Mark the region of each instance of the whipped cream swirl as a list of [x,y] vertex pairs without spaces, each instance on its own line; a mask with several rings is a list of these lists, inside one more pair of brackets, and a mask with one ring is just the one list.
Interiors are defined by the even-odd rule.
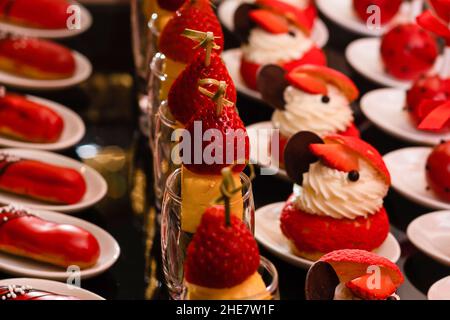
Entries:
[[389,187],[379,172],[374,168],[365,160],[361,158],[359,160],[359,180],[354,182],[350,181],[348,177],[348,173],[327,167],[320,161],[311,164],[308,172],[303,174],[303,182],[302,186],[295,186],[294,191],[296,196],[295,205],[298,209],[311,214],[331,217],[337,219],[355,219],[359,217],[367,217],[368,215],[377,213],[383,205],[383,199],[387,194]]
[[354,120],[352,110],[347,99],[339,89],[332,85],[328,85],[328,93],[329,101],[326,103],[322,101],[323,95],[310,94],[290,86],[285,89],[284,96],[284,100],[286,101],[285,110],[276,110],[272,117],[272,122],[275,128],[280,129],[280,133],[285,137],[289,137],[300,131],[311,131],[321,136],[332,133],[337,133],[346,130]]
[[292,27],[290,33],[278,34],[273,34],[258,27],[251,30],[248,42],[242,48],[245,59],[251,62],[262,65],[267,64],[288,62],[302,58],[302,56],[312,48],[313,42],[300,30],[298,28]]

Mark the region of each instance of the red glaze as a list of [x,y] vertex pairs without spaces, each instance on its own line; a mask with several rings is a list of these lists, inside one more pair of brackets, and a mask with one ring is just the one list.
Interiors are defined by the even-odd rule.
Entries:
[[281,218],[281,230],[286,237],[293,242],[297,249],[301,252],[315,253],[319,252],[324,254],[332,251],[346,248],[353,249],[373,250],[379,247],[385,240],[389,232],[389,221],[384,207],[376,213],[367,217],[369,218],[360,217],[354,220],[346,219],[336,219],[329,217],[309,214],[295,208],[293,201],[293,196],[290,197],[282,211]]
[[450,141],[441,144],[434,148],[427,160],[426,169],[426,175],[428,184],[435,194],[443,200],[450,203]]
[[43,78],[46,78],[48,73],[52,77],[69,77],[75,72],[76,64],[72,52],[68,49],[54,42],[40,39],[30,38],[22,38],[18,39],[8,38],[0,40],[0,59],[7,59],[13,61],[14,65],[11,66],[15,73],[32,77],[40,78],[41,75],[29,75],[27,68],[32,68],[41,73]]
[[[87,231],[81,228],[71,225],[54,223],[26,213],[20,210],[7,208],[0,211],[0,218],[3,220],[0,223],[0,250],[9,253],[60,266],[65,268],[71,265],[76,265],[83,269],[95,265],[100,255],[100,247],[95,237]],[[6,217],[8,221],[3,221]]]
[[402,3],[402,0],[353,0],[353,6],[358,16],[362,21],[366,22],[370,18],[373,13],[369,12],[368,14],[368,7],[372,5],[376,5],[381,9],[380,20],[381,24],[385,24],[391,21],[392,19],[398,12]]
[[[283,68],[289,71],[301,65],[307,64],[320,65],[326,65],[327,61],[324,53],[321,49],[317,47],[312,47],[308,52],[304,54],[302,58],[294,61],[292,61],[282,64]],[[254,90],[258,90],[256,81],[257,77],[257,73],[261,65],[252,62],[247,60],[243,57],[241,60],[240,72],[243,79],[245,83],[250,89]]]
[[[413,110],[411,110],[414,114],[414,109],[424,100],[447,101],[450,97],[450,79],[443,79],[436,75],[433,76],[423,77],[416,81],[409,91],[407,93],[407,106]],[[419,121],[420,119],[416,120]]]
[[86,184],[82,175],[74,169],[57,166],[34,160],[21,160],[11,163],[7,163],[4,159],[0,161],[0,189],[17,194],[30,197],[35,198],[53,203],[74,204],[80,201],[83,197],[86,191]]
[[15,23],[28,26],[49,29],[62,29],[67,27],[67,21],[70,15],[67,10],[70,5],[69,1],[63,0],[0,0],[0,18]]
[[0,286],[0,301],[7,300],[23,301],[28,300],[79,300],[78,298],[70,296],[61,295],[54,293],[49,292],[36,289],[29,288],[22,286],[15,286],[12,288],[8,286]]
[[22,96],[12,94],[8,94],[0,99],[0,133],[26,141],[42,143],[49,143],[57,141],[60,137],[64,127],[63,119],[53,110],[41,104],[29,100]]

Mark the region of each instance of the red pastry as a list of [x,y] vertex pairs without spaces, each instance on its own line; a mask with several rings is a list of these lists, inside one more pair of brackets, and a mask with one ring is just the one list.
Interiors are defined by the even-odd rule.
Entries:
[[17,24],[32,27],[47,29],[60,29],[67,28],[67,21],[70,14],[67,10],[71,4],[65,0],[0,0],[0,19]]
[[61,136],[64,126],[63,120],[59,114],[46,106],[32,101],[22,96],[14,94],[7,94],[3,97],[0,97],[0,133],[20,140],[39,143],[49,143],[57,141]]
[[24,210],[18,209],[11,207],[0,208],[0,251],[59,266],[65,268],[72,265],[79,266],[81,269],[88,268],[96,264],[100,254],[100,247],[98,242],[92,234],[81,228],[71,225],[54,223],[40,218]]
[[428,184],[432,191],[440,198],[445,201],[450,203],[450,141],[444,142],[434,148],[427,160],[426,169],[426,176]]
[[47,80],[62,79],[70,77],[74,74],[76,67],[76,63],[72,52],[68,49],[54,42],[40,39],[30,38],[10,38],[0,39],[0,69],[13,74],[29,78]]
[[281,230],[292,245],[294,253],[311,260],[316,260],[328,252],[340,249],[362,249],[370,251],[379,247],[385,240],[389,232],[389,221],[383,205],[383,198],[387,194],[390,183],[390,176],[380,154],[371,146],[358,138],[335,135],[325,137],[324,140],[310,132],[300,132],[291,138],[285,149],[285,161],[287,174],[298,184],[294,188],[294,195],[289,198],[281,214]]
[[391,21],[398,12],[403,1],[401,0],[353,0],[353,6],[358,17],[365,23],[374,13],[370,10],[367,9],[371,6],[378,6],[380,9],[380,20],[381,24],[385,24]]
[[82,175],[77,171],[73,169],[54,165],[34,160],[21,159],[4,153],[0,154],[0,189],[9,192],[53,203],[66,204],[74,204],[80,201],[83,197],[86,191],[86,184]]
[[0,300],[4,301],[13,300],[18,300],[16,301],[25,300],[79,300],[78,298],[70,296],[62,295],[38,289],[34,289],[30,286],[10,285],[12,286],[0,286]]

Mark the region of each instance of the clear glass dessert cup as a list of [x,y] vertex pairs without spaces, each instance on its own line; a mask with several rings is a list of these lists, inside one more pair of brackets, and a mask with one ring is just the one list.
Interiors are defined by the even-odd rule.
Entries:
[[[182,230],[181,225],[182,213],[181,182],[181,169],[176,169],[167,179],[163,197],[161,213],[161,245],[164,275],[171,299],[179,300],[186,296],[186,286],[183,280],[184,276],[184,262],[187,248],[194,234]],[[243,208],[243,220],[251,231],[254,232],[254,214],[255,212],[251,180],[245,173],[240,173],[240,179],[242,184],[242,188],[241,192],[242,198],[237,201],[231,202],[229,206],[233,207],[239,201]],[[212,204],[215,199],[210,199]]]

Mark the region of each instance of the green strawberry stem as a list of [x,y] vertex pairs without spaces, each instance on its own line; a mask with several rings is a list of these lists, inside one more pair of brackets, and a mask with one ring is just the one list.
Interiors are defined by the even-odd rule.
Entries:
[[[234,104],[224,97],[226,92],[227,85],[225,81],[221,81],[214,79],[202,79],[198,81],[199,87],[198,89],[201,93],[210,98],[214,102],[215,102],[217,106],[216,113],[218,116],[222,113],[224,105],[230,106]],[[218,87],[217,91],[214,93],[202,87],[205,85],[213,85]]]
[[182,34],[184,36],[199,43],[193,49],[197,49],[201,47],[206,49],[205,60],[205,66],[208,67],[211,61],[211,54],[213,49],[217,50],[221,48],[213,41],[218,38],[214,36],[213,32],[203,32],[191,29],[185,29]]

